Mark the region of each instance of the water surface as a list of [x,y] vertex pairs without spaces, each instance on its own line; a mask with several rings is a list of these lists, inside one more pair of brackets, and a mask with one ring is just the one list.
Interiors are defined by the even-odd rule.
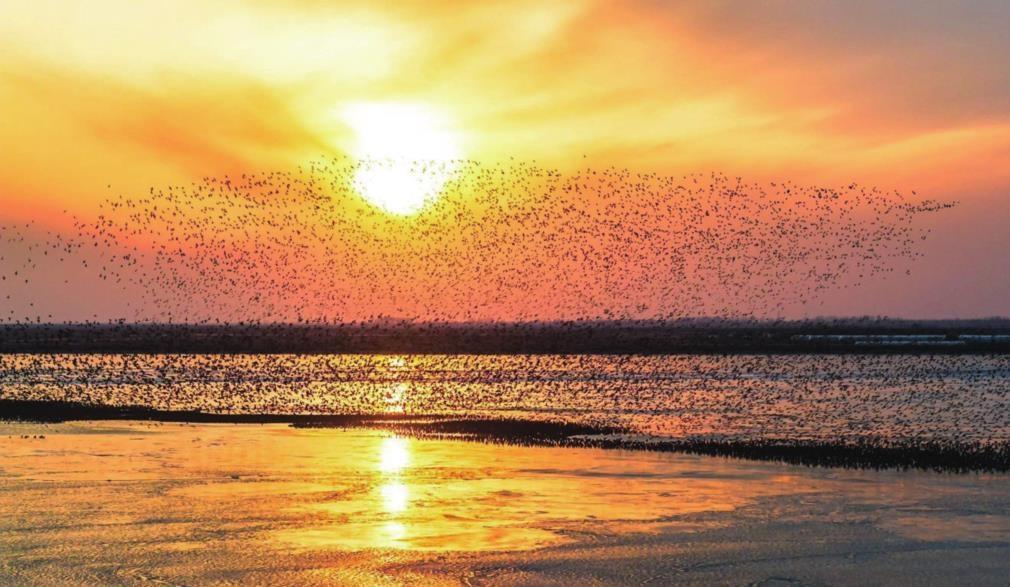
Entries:
[[0,423],[0,563],[0,585],[189,584],[603,584],[747,584],[786,579],[803,584],[905,584],[954,583],[985,584],[1010,573],[1010,479],[1005,475],[949,475],[923,472],[849,471],[653,452],[495,445],[456,441],[408,439],[373,430],[296,429],[281,425],[202,425],[117,422],[46,425]]
[[1010,441],[1010,355],[943,355],[575,356],[187,355],[0,355],[0,399],[65,400],[110,405],[135,405],[164,410],[198,410],[223,413],[440,414],[546,420],[624,427],[641,434],[675,438],[696,437],[832,442],[870,437],[920,441],[935,440],[966,442]]

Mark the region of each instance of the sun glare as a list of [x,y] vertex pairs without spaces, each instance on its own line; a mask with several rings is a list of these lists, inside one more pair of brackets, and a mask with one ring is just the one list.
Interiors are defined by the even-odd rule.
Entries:
[[396,473],[408,466],[410,459],[410,454],[408,442],[406,439],[399,437],[386,437],[382,443],[380,449],[378,468],[380,472],[387,473]]
[[343,119],[355,134],[353,154],[358,159],[358,168],[353,177],[353,184],[356,191],[372,204],[389,213],[400,215],[413,215],[440,195],[446,184],[458,170],[461,156],[457,134],[444,113],[423,104],[369,102],[348,106],[343,113]]

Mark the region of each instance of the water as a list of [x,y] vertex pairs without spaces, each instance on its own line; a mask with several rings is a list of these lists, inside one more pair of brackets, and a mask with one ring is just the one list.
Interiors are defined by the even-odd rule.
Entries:
[[813,468],[659,452],[520,446],[398,437],[382,431],[358,429],[297,429],[282,425],[229,425],[133,422],[79,422],[50,425],[0,422],[0,551],[0,584],[5,585],[422,585],[779,585],[786,584],[897,585],[1003,584],[1010,567],[1010,485],[1006,474],[953,475],[919,471],[878,471]]
[[107,405],[136,405],[165,410],[196,410],[231,413],[438,414],[499,417],[623,426],[639,434],[675,438],[771,439],[832,441],[872,438],[981,442],[1010,440],[1010,356],[881,355],[679,356],[416,356],[345,355],[319,356],[268,355],[0,355],[0,398],[77,401]]

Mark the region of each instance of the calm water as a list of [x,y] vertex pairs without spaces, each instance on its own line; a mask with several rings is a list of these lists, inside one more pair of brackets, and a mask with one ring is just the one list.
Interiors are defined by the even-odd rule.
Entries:
[[200,425],[139,422],[92,422],[51,425],[0,422],[0,551],[0,585],[423,585],[903,585],[1004,584],[1010,567],[1010,487],[1006,474],[951,475],[912,471],[851,471],[642,451],[516,446],[399,437],[363,429],[296,429],[283,425]]
[[0,398],[64,400],[158,408],[250,413],[440,413],[556,420],[626,426],[642,434],[672,437],[701,436],[835,440],[867,436],[968,440],[1010,440],[1010,356],[811,356],[674,356],[652,357],[577,356],[254,356],[0,355]]

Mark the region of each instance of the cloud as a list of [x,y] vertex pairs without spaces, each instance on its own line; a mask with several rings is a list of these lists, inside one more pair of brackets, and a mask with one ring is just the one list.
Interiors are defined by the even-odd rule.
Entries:
[[25,210],[24,201],[48,201],[50,208],[90,209],[89,205],[108,195],[107,186],[143,194],[150,185],[185,182],[202,176],[286,167],[331,149],[294,111],[286,98],[255,80],[176,76],[165,76],[158,85],[134,85],[115,78],[84,71],[60,69],[48,64],[22,62],[17,68],[9,61],[0,72],[0,102],[12,121],[0,129],[0,142],[11,147],[0,180],[10,201],[6,212]]
[[354,138],[339,114],[348,104],[372,101],[433,104],[459,127],[465,156],[482,159],[527,158],[551,166],[611,165],[671,173],[717,170],[757,180],[787,178],[806,183],[870,183],[942,197],[969,199],[1010,187],[1010,38],[1005,33],[1010,5],[992,0],[965,3],[913,0],[830,2],[825,0],[732,2],[709,0],[614,2],[579,0],[560,2],[341,2],[264,0],[259,2],[106,0],[88,4],[38,0],[6,7],[0,26],[0,109],[6,117],[0,136],[6,159],[0,174],[0,219],[51,218],[53,209],[93,216],[104,197],[252,169],[287,169],[306,160],[347,151]]
[[846,1],[813,0],[799,3],[773,0],[740,3],[719,0],[647,4],[663,25],[689,35],[699,43],[709,43],[722,58],[712,65],[751,90],[785,102],[822,102],[837,110],[830,129],[856,131],[876,136],[1006,120],[1010,115],[1010,37],[1005,33],[1010,22],[1010,4],[997,0],[983,0],[965,3],[938,0]]

